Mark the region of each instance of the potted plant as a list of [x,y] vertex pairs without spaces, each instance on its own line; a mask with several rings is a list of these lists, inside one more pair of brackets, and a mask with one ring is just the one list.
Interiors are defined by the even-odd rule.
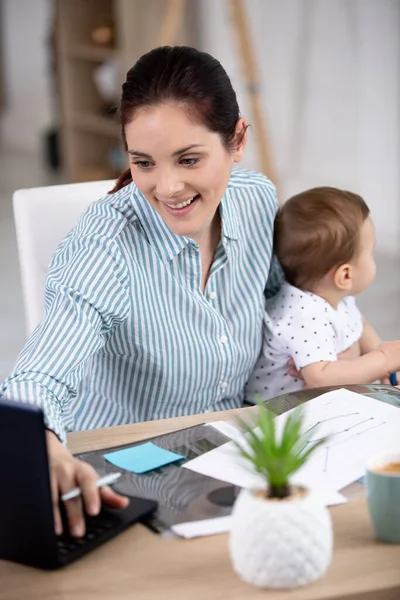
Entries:
[[293,410],[288,417],[279,437],[273,414],[257,399],[259,411],[257,417],[250,423],[238,418],[238,423],[244,435],[243,440],[235,443],[240,453],[265,480],[265,486],[258,489],[241,489],[232,511],[232,524],[229,542],[230,555],[234,571],[244,580],[259,587],[280,588],[291,588],[309,584],[322,576],[331,561],[333,541],[331,518],[327,509],[313,497],[312,493],[304,487],[291,485],[290,477],[303,466],[318,446],[324,443],[324,438],[312,444],[306,433],[302,433],[304,416],[300,408]]

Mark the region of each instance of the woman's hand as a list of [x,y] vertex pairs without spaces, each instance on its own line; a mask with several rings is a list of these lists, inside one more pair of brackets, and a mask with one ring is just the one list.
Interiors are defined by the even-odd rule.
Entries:
[[60,496],[76,487],[80,487],[82,491],[82,496],[66,501],[65,505],[70,533],[77,538],[85,535],[85,522],[83,512],[83,505],[88,515],[95,516],[100,512],[101,501],[114,508],[125,508],[129,502],[128,498],[119,495],[107,486],[97,489],[96,482],[99,476],[91,465],[77,459],[67,450],[52,431],[47,430],[46,435],[53,507],[55,527],[56,534],[62,534],[63,528],[59,506]]

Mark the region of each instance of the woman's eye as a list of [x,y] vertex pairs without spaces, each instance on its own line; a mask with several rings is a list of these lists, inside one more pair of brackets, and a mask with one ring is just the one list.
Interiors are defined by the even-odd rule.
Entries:
[[148,161],[137,161],[132,164],[134,164],[138,166],[143,169],[146,169],[150,167],[151,165],[152,164]]
[[182,165],[188,166],[192,166],[198,162],[199,160],[199,158],[184,158],[180,161]]

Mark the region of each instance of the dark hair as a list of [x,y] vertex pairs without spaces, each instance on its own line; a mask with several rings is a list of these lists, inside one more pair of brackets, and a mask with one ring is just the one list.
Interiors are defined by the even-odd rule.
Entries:
[[[128,72],[125,82],[122,87],[122,95],[118,111],[124,143],[126,148],[125,128],[133,119],[136,111],[141,107],[155,105],[169,101],[181,103],[192,120],[205,126],[211,131],[219,134],[225,147],[231,151],[242,143],[245,132],[245,127],[238,137],[235,129],[240,115],[235,91],[227,74],[218,60],[206,53],[190,47],[182,46],[162,46],[154,49],[142,56]],[[116,191],[132,180],[128,169],[119,178],[112,192]]]
[[290,284],[303,289],[308,289],[326,275],[331,269],[350,262],[359,252],[361,226],[369,215],[369,209],[364,200],[357,194],[330,187],[319,187],[303,192],[287,200],[279,210],[275,220],[274,231],[274,246],[277,257],[282,267],[286,279]]

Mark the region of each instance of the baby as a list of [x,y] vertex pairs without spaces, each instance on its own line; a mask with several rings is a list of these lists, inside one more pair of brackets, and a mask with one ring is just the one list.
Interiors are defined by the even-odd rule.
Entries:
[[[358,310],[354,297],[368,287],[375,277],[376,269],[374,258],[375,232],[368,208],[362,197],[350,192],[328,187],[320,187],[303,192],[289,199],[279,210],[275,222],[274,241],[275,251],[285,276],[285,281],[277,295],[266,301],[262,353],[247,384],[246,397],[253,401],[255,391],[265,400],[284,393],[308,387],[368,383],[381,379],[387,384],[389,372],[400,370],[400,341],[382,342],[375,331]],[[290,358],[301,375],[298,379],[288,374]],[[346,359],[338,360],[338,355],[346,351]]]

